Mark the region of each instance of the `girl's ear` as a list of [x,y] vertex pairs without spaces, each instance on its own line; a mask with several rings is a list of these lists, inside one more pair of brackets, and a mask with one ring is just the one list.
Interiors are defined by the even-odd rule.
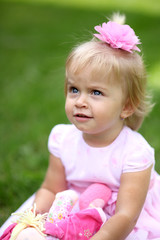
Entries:
[[122,119],[126,119],[126,118],[131,116],[135,111],[135,109],[131,104],[129,100],[127,100],[127,101],[123,108],[120,116]]

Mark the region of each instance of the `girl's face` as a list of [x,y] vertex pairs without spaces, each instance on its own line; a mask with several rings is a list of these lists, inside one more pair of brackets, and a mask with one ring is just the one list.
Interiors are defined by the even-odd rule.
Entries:
[[83,132],[83,136],[85,140],[90,139],[90,143],[95,136],[98,142],[98,138],[103,146],[111,143],[119,134],[123,126],[123,122],[121,118],[123,115],[123,111],[124,107],[123,103],[124,95],[120,86],[114,84],[108,83],[107,79],[101,78],[97,74],[91,77],[90,70],[84,69],[83,71],[75,75],[68,73],[67,78],[67,91],[66,102],[65,106],[66,114],[70,122],[74,124],[77,128]]

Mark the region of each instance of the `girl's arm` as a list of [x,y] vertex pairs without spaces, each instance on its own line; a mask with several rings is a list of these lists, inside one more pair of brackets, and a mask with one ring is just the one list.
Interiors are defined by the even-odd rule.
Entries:
[[36,194],[35,201],[36,205],[37,213],[43,213],[48,212],[52,204],[55,197],[55,194],[58,192],[66,190],[67,186],[65,176],[65,171],[62,163],[60,159],[51,154],[50,156],[48,169],[44,180],[40,188],[37,192]]
[[116,209],[115,215],[108,220],[103,226],[91,239],[94,240],[124,240],[132,230],[134,227],[137,221],[142,208],[145,201],[148,190],[149,185],[152,166],[147,169],[143,171],[131,173],[126,173],[122,174],[120,187],[117,200]]

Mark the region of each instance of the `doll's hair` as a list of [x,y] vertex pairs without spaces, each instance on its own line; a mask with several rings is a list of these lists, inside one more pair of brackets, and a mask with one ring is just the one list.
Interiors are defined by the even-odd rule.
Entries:
[[[146,78],[146,73],[145,68],[142,57],[136,52],[131,53],[120,49],[116,49],[111,47],[107,44],[103,42],[92,39],[92,40],[81,44],[73,49],[67,59],[66,64],[66,81],[65,86],[67,85],[68,73],[77,74],[85,69],[90,70],[91,77],[96,75],[107,79],[107,83],[116,84],[121,87],[124,94],[124,103],[127,102],[134,109],[134,113],[129,117],[124,120],[124,124],[128,126],[134,130],[138,130],[142,123],[145,116],[149,113],[152,108],[151,100],[151,96],[147,93]],[[66,86],[65,87],[66,92]]]

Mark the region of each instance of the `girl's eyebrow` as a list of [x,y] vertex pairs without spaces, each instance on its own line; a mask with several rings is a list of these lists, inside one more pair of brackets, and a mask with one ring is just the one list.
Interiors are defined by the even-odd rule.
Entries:
[[104,86],[98,85],[94,85],[94,84],[90,86],[91,89],[95,89],[106,90],[104,91],[108,90],[108,88]]
[[67,79],[67,84],[71,85],[75,82],[73,80],[69,79]]

